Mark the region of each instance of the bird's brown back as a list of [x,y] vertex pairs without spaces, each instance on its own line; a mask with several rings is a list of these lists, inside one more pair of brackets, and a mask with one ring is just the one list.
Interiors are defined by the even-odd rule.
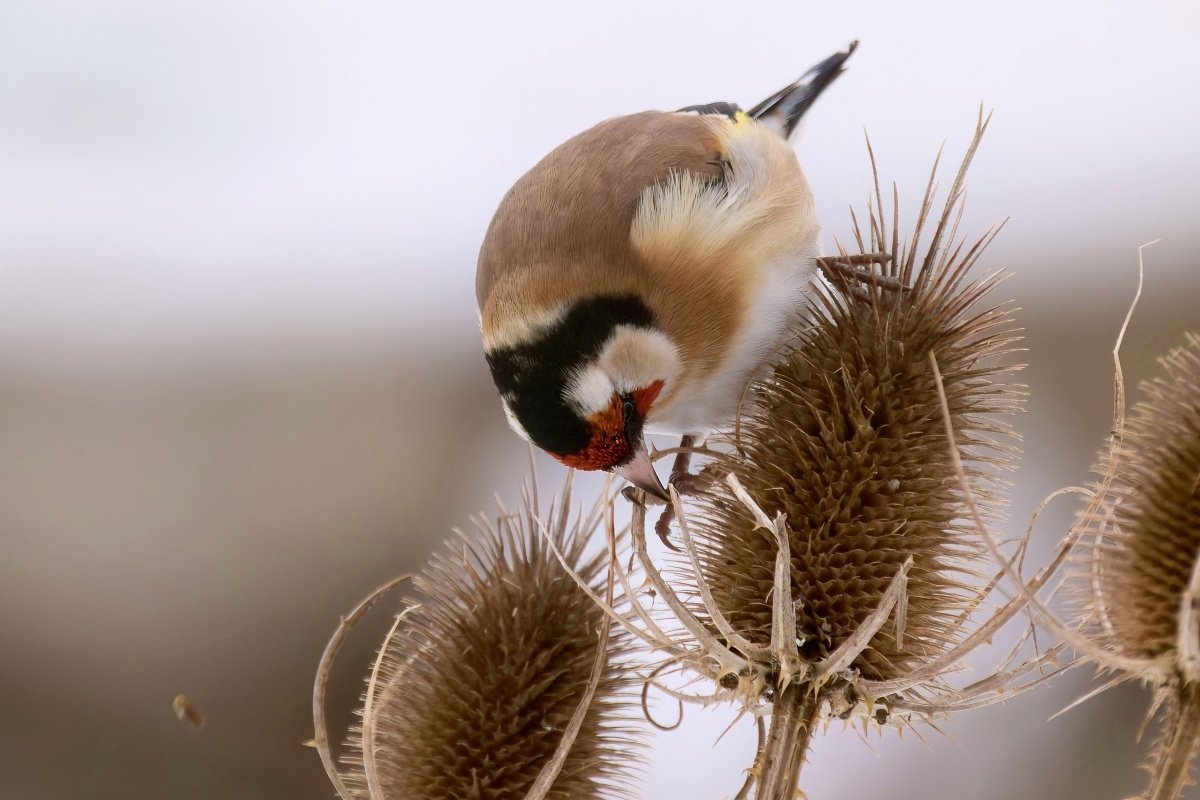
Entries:
[[720,176],[721,147],[712,127],[697,115],[645,112],[606,121],[563,143],[524,175],[505,196],[488,230],[479,257],[476,286],[485,335],[507,323],[510,315],[556,308],[576,298],[582,292],[642,293],[648,272],[630,244],[630,228],[643,191],[676,170]]

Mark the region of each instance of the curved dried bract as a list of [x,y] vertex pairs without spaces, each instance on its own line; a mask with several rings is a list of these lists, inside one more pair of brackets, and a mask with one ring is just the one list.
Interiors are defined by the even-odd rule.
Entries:
[[402,575],[389,580],[375,589],[347,614],[342,617],[337,629],[328,642],[320,660],[314,682],[313,699],[314,734],[312,745],[318,752],[327,775],[333,784],[339,798],[349,800],[351,795],[344,782],[341,772],[337,769],[329,740],[325,709],[326,694],[334,661],[351,629],[386,594],[401,583],[410,579],[410,575]]
[[355,796],[375,800],[523,800],[528,797],[573,800],[614,796],[628,791],[630,772],[636,767],[635,738],[625,724],[636,712],[636,682],[623,663],[629,639],[563,568],[553,550],[601,597],[608,593],[607,554],[585,555],[586,540],[599,529],[612,494],[606,493],[585,520],[574,520],[561,508],[540,519],[535,513],[536,493],[529,491],[520,514],[501,513],[488,524],[479,523],[482,537],[452,539],[414,579],[410,605],[380,655],[363,726],[373,758],[367,759],[361,736],[353,742],[346,783]]
[[1191,335],[1186,344],[1160,359],[1162,374],[1141,387],[1141,399],[1124,419],[1123,427],[1100,458],[1094,472],[1108,479],[1098,487],[1098,494],[1079,524],[1094,541],[1075,584],[1085,603],[1085,613],[1103,622],[1092,626],[1092,638],[1107,652],[1145,666],[1130,673],[1157,687],[1164,727],[1149,762],[1153,782],[1145,798],[1175,798],[1189,781],[1189,765],[1200,739],[1200,643],[1200,336]]

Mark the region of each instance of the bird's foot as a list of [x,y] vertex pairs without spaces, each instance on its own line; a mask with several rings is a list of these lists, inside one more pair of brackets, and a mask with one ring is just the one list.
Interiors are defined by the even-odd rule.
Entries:
[[[670,487],[674,488],[680,497],[697,494],[711,482],[711,477],[703,474],[673,471],[669,483]],[[673,504],[669,504],[661,513],[655,525],[655,531],[665,546],[675,552],[681,552],[679,548],[670,541],[671,524],[675,519],[675,508]]]

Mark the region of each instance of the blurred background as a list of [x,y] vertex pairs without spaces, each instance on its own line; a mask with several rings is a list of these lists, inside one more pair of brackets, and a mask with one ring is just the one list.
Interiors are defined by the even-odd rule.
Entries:
[[[999,294],[1016,302],[1028,334],[1028,412],[1017,421],[1026,441],[1011,517],[1014,532],[1048,490],[1082,481],[1111,420],[1111,346],[1137,281],[1137,246],[1148,241],[1145,291],[1124,348],[1130,384],[1153,374],[1154,358],[1200,327],[1200,102],[1200,6],[1193,2],[836,3],[478,3],[351,2],[10,0],[0,5],[0,606],[0,798],[326,798],[332,795],[309,739],[311,675],[338,617],[379,581],[417,567],[452,527],[499,496],[515,502],[527,451],[507,429],[478,348],[473,286],[475,251],[505,188],[560,140],[610,115],[724,99],[754,103],[855,37],[863,42],[848,71],[812,111],[799,149],[824,218],[826,249],[848,234],[848,204],[864,201],[870,183],[862,132],[870,131],[885,181],[898,181],[908,221],[940,142],[955,165],[982,103],[997,112],[971,175],[968,234],[1011,218],[982,265],[1014,273]],[[818,741],[806,773],[808,798],[1122,798],[1143,785],[1135,734],[1149,695],[1125,686],[1047,724],[1046,717],[1094,685],[1083,670],[996,709],[958,716],[939,733],[860,738],[835,728]],[[752,726],[739,725],[714,746],[729,713],[693,713],[680,731],[660,737],[640,797],[730,797],[753,750]],[[379,611],[356,633],[335,677],[334,716],[343,726],[387,611]],[[1044,516],[1038,550],[1045,554],[1072,516],[1069,499]],[[208,717],[200,732],[175,720],[170,700],[185,691]],[[558,483],[560,467],[541,464],[546,485]]]

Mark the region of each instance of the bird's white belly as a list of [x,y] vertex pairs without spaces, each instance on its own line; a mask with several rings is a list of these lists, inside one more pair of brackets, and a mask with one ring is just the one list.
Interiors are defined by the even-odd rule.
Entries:
[[793,330],[792,324],[803,315],[806,295],[811,292],[815,269],[815,256],[805,256],[780,262],[765,270],[763,279],[747,313],[747,320],[722,365],[701,383],[681,389],[682,394],[674,399],[663,411],[661,419],[652,413],[647,421],[647,432],[680,435],[703,435],[731,425],[746,395],[746,386],[769,362],[772,356]]

